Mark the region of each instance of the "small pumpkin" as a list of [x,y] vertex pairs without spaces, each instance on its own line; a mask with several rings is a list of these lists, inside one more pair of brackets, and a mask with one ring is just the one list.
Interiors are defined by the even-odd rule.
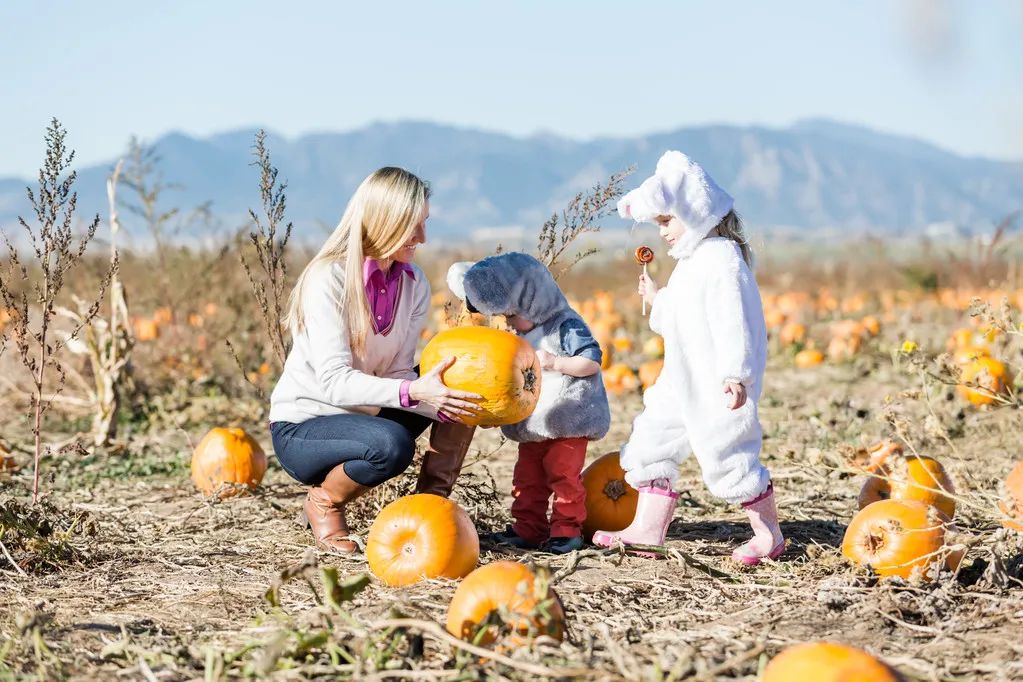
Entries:
[[1005,481],[1006,492],[1000,504],[1000,509],[1006,516],[1002,523],[1004,527],[1021,532],[1023,532],[1023,460],[1014,467]]
[[952,482],[940,462],[933,458],[925,455],[904,454],[900,448],[886,453],[882,451],[872,456],[872,475],[862,486],[857,502],[861,509],[879,500],[887,499],[904,500],[918,500],[936,507],[950,518],[954,516],[956,506],[954,498],[955,490]]
[[198,489],[205,495],[217,494],[220,498],[238,495],[241,485],[253,490],[258,485],[267,471],[267,461],[264,451],[256,440],[242,429],[217,427],[208,432],[200,441],[194,450],[191,462],[191,477]]
[[592,462],[582,473],[582,480],[586,495],[585,503],[586,513],[583,529],[584,536],[590,539],[596,530],[617,531],[628,526],[634,518],[638,500],[638,492],[625,481],[625,473],[621,466],[618,451],[601,456]]
[[795,357],[795,364],[797,368],[805,369],[818,366],[824,362],[824,354],[819,350],[815,348],[807,348],[797,353]]
[[651,387],[657,380],[663,370],[664,362],[662,358],[645,362],[639,368],[638,374],[641,386],[645,390]]
[[644,343],[643,348],[643,353],[653,358],[663,358],[664,354],[664,341],[662,336],[653,336]]
[[799,681],[828,682],[902,682],[905,678],[883,662],[859,649],[834,642],[819,641],[799,644],[788,647],[772,659],[764,669],[760,682],[795,682]]
[[558,595],[543,581],[538,582],[536,574],[528,567],[517,562],[502,560],[480,567],[467,576],[457,588],[448,608],[446,623],[447,630],[454,636],[488,645],[496,643],[501,633],[495,624],[487,625],[485,631],[477,636],[480,626],[496,612],[505,618],[505,624],[510,630],[510,636],[505,642],[513,646],[521,646],[529,636],[546,635],[560,641],[564,635],[565,614]]
[[801,323],[791,322],[783,325],[779,333],[779,339],[782,344],[787,346],[799,343],[805,340],[807,332],[806,327]]
[[455,363],[444,372],[443,380],[449,387],[482,395],[479,414],[464,421],[471,425],[496,426],[516,423],[531,415],[539,396],[541,384],[541,371],[534,351],[526,341],[513,333],[484,327],[471,326],[447,329],[434,336],[423,350],[420,365],[424,374],[448,357],[456,357]]
[[881,328],[880,320],[875,316],[869,315],[862,318],[861,323],[863,328],[870,336],[875,337],[880,334]]
[[[962,372],[962,379],[963,383],[956,387],[960,394],[972,404],[978,406],[989,405],[997,401],[995,396],[1004,392],[1008,378],[1008,374],[1004,365],[997,360],[988,356],[978,356],[964,366]],[[975,383],[987,390],[982,391],[966,386]]]
[[479,542],[476,529],[465,510],[452,500],[432,494],[413,494],[394,501],[384,507],[372,524],[366,541],[366,556],[371,572],[389,586],[398,587],[415,583],[425,578],[463,578],[476,567],[479,556]]
[[847,528],[843,539],[842,554],[855,564],[871,566],[876,573],[883,577],[893,577],[931,579],[930,568],[945,561],[944,540],[948,517],[935,507],[916,500],[899,500],[889,499],[875,502],[865,507],[856,514]]
[[607,391],[617,394],[625,392],[634,391],[639,388],[640,384],[639,379],[629,366],[623,363],[615,363],[603,372],[603,380]]
[[133,323],[135,339],[139,341],[146,342],[156,340],[159,336],[159,326],[156,320],[145,318],[136,318]]

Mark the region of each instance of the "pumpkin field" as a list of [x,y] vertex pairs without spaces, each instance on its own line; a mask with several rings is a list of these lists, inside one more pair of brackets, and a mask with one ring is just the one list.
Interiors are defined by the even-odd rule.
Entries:
[[[275,205],[275,174],[263,174],[264,208],[246,235],[203,248],[160,242],[151,250],[122,249],[112,278],[108,215],[53,307],[52,332],[59,364],[38,387],[18,352],[41,313],[5,299],[0,479],[0,680],[453,679],[826,680],[847,664],[866,680],[1023,680],[1023,284],[1019,244],[1000,232],[993,241],[893,249],[878,240],[822,251],[772,242],[752,229],[771,352],[759,411],[764,429],[763,458],[772,473],[787,548],[779,559],[749,569],[730,560],[731,551],[750,533],[743,511],[708,494],[694,457],[683,464],[679,505],[657,559],[592,546],[561,556],[498,547],[486,537],[508,522],[515,444],[502,440],[499,429],[478,429],[451,502],[429,495],[412,497],[418,464],[353,503],[348,518],[366,551],[347,558],[314,549],[309,531],[295,520],[306,491],[275,462],[267,428],[267,401],[289,340],[273,320],[310,251],[286,242],[283,201]],[[559,272],[559,283],[601,343],[612,416],[611,433],[588,449],[587,464],[619,449],[661,368],[664,347],[641,313],[634,250],[643,238],[656,252],[650,275],[664,282],[670,260],[649,232],[605,249],[593,224],[614,193],[614,179],[540,233],[540,254],[567,243],[599,252]],[[458,250],[432,242],[417,260],[431,279],[434,295],[423,344],[443,328],[480,326],[503,328],[503,320],[468,314],[448,292],[443,277],[449,263],[492,253],[496,247]],[[588,531],[628,523],[636,501],[612,455],[586,471]],[[415,519],[422,540],[387,539],[373,522],[382,514]],[[34,481],[36,423],[41,453]],[[25,280],[43,276],[28,263]]]

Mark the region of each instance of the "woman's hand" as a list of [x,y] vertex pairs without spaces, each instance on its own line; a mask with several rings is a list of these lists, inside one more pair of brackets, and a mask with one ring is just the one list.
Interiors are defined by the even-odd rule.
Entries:
[[444,384],[442,374],[457,361],[455,357],[449,357],[442,361],[429,372],[412,382],[409,386],[409,397],[413,400],[424,402],[436,408],[439,413],[443,413],[461,422],[467,417],[475,416],[479,412],[479,408],[473,401],[478,401],[483,398],[479,394],[456,390],[448,387]]
[[738,409],[746,403],[747,397],[746,387],[740,383],[728,381],[724,386],[724,392],[726,395],[726,408],[733,410]]
[[655,282],[645,273],[640,273],[639,280],[638,292],[648,305],[652,306],[655,297],[658,291],[658,288]]

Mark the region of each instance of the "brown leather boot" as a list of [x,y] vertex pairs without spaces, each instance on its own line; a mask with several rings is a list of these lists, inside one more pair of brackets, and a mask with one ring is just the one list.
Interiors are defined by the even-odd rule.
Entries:
[[432,425],[428,449],[423,458],[416,488],[416,493],[427,493],[446,497],[450,496],[453,486],[460,473],[463,462],[475,431],[476,427],[458,423],[436,422]]
[[347,537],[350,531],[344,513],[344,506],[367,491],[369,487],[358,484],[347,476],[341,464],[330,471],[322,484],[309,489],[304,506],[304,512],[317,544],[323,548],[343,553],[355,553],[358,549],[357,543]]

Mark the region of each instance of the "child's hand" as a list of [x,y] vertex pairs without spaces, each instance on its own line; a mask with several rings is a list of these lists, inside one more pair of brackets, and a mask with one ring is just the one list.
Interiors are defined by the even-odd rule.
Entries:
[[743,384],[735,382],[726,382],[724,386],[724,392],[726,395],[726,407],[733,410],[738,409],[746,403],[747,397],[747,393]]
[[652,305],[658,290],[656,283],[645,273],[640,273],[639,280],[638,292],[648,305]]
[[557,356],[546,351],[542,350],[537,350],[536,355],[542,370],[554,370]]

